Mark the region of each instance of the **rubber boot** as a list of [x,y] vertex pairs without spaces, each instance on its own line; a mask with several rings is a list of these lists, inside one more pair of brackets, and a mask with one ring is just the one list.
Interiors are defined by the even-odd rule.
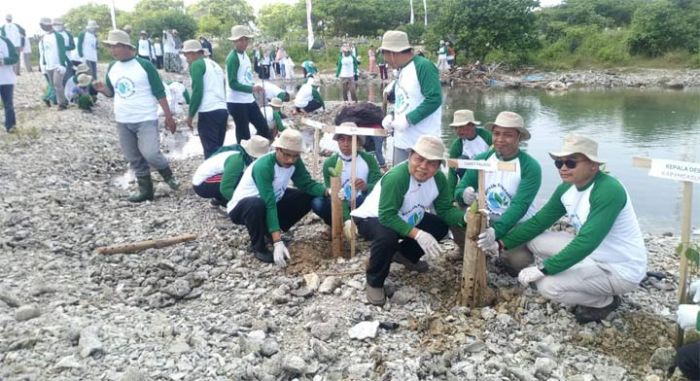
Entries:
[[157,171],[162,175],[163,179],[169,186],[172,190],[178,190],[179,188],[179,183],[175,178],[173,173],[169,166],[167,168],[159,170]]
[[141,176],[137,177],[138,189],[139,187],[139,193],[134,194],[129,197],[128,201],[137,203],[142,202],[149,200],[153,200],[154,196],[153,184],[150,175],[146,176]]

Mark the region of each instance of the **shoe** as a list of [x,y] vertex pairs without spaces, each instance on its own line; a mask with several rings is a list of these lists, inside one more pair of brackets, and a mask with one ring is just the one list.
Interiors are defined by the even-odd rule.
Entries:
[[153,200],[154,196],[153,184],[150,175],[145,176],[141,176],[137,177],[139,192],[130,196],[128,199],[128,201],[136,203]]
[[383,287],[374,287],[367,285],[366,290],[366,294],[367,300],[370,304],[378,306],[383,306],[386,302],[386,296],[385,291]]
[[266,249],[262,251],[258,250],[254,250],[254,254],[255,258],[265,263],[274,263],[274,259],[273,254]]
[[51,101],[48,99],[43,99],[43,100],[46,105],[46,106],[50,108],[51,106]]
[[621,303],[621,298],[618,296],[613,296],[613,301],[608,305],[604,307],[598,308],[582,306],[577,306],[575,311],[575,315],[576,321],[580,324],[585,324],[589,322],[599,322],[607,317],[608,315],[619,307]]
[[209,202],[212,207],[219,207],[223,205],[223,203],[217,199],[214,198],[209,201],[211,202]]
[[414,271],[420,273],[424,273],[429,270],[429,266],[427,262],[420,260],[414,263],[404,256],[401,252],[396,252],[392,259],[393,262],[401,264],[409,271]]
[[6,130],[8,134],[13,134],[17,132],[17,128],[16,127],[12,127]]
[[170,167],[166,167],[165,169],[158,170],[158,172],[162,175],[163,179],[169,186],[172,190],[178,190],[179,188],[179,183],[175,178],[173,173]]
[[59,105],[58,107],[58,111],[63,111],[68,109],[68,106],[66,105]]

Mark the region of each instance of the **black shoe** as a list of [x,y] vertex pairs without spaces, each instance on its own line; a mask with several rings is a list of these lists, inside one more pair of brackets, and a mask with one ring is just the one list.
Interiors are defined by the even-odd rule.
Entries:
[[608,315],[619,307],[621,303],[621,298],[618,296],[613,296],[613,301],[608,305],[604,307],[598,308],[581,306],[577,306],[575,311],[575,315],[576,321],[580,324],[585,324],[589,322],[599,322],[607,317]]
[[274,263],[274,259],[273,254],[266,249],[264,251],[254,250],[254,254],[255,258],[256,258],[262,262],[267,263]]
[[43,100],[47,107],[51,107],[51,101],[49,99],[45,99]]
[[68,106],[66,105],[59,105],[58,108],[59,111],[63,111],[68,109]]
[[222,202],[217,199],[211,199],[210,202],[209,202],[212,207],[219,207],[225,205]]

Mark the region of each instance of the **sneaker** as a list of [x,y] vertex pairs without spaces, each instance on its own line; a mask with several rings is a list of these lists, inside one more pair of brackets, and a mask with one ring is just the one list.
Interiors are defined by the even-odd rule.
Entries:
[[265,263],[274,263],[274,259],[273,254],[266,249],[262,251],[256,250],[254,250],[254,254],[255,258]]
[[393,262],[401,264],[409,271],[414,271],[420,273],[424,273],[429,270],[429,266],[427,262],[420,260],[414,263],[404,256],[401,252],[396,252],[392,259]]
[[585,324],[589,322],[599,322],[607,317],[608,315],[619,307],[621,303],[621,298],[615,295],[612,302],[608,305],[604,307],[598,308],[582,306],[577,306],[575,311],[575,315],[576,321],[580,324]]
[[366,290],[366,294],[367,300],[370,304],[379,306],[383,306],[386,302],[386,296],[385,291],[383,287],[374,287],[367,285]]

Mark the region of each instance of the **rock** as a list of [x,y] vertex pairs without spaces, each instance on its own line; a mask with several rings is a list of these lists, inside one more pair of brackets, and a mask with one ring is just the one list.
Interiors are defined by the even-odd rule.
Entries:
[[176,299],[181,299],[183,298],[192,291],[188,281],[183,279],[177,279],[173,283],[162,289],[162,292],[166,294],[171,296]]
[[[568,378],[567,381],[595,381],[596,379],[593,375],[587,374],[577,374],[579,375],[575,375]],[[600,378],[600,380],[604,380],[608,380],[604,378]]]
[[323,362],[335,362],[337,357],[335,352],[324,343],[322,341],[312,338],[310,341],[310,345],[311,349],[318,359]]
[[410,287],[403,287],[395,292],[391,299],[391,303],[398,305],[403,305],[413,301],[417,300],[417,294],[416,290]]
[[124,372],[119,380],[120,381],[147,381],[148,377],[137,368],[133,367],[130,367]]
[[654,369],[658,369],[666,371],[675,364],[675,360],[676,350],[673,348],[657,348],[654,352],[650,359],[650,366]]
[[350,365],[346,370],[350,379],[355,380],[361,380],[368,379],[368,376],[374,367],[374,363],[367,362],[365,363],[359,363]]
[[486,344],[484,342],[480,341],[474,341],[472,342],[467,344],[462,347],[464,351],[472,353],[476,353],[480,352],[486,348]]
[[38,317],[42,314],[39,309],[36,305],[30,304],[28,305],[24,305],[19,307],[15,312],[15,319],[18,321],[26,321]]
[[348,333],[351,339],[355,339],[362,340],[366,338],[372,338],[376,337],[377,331],[380,323],[377,321],[372,321],[368,322],[362,322],[357,324],[348,330]]
[[627,372],[627,370],[621,367],[615,366],[608,366],[600,364],[595,364],[593,371],[597,378],[603,380],[609,380],[611,381],[622,380]]
[[176,354],[180,354],[188,352],[192,349],[191,348],[189,344],[183,340],[177,340],[171,344],[168,350],[171,353]]
[[655,375],[647,375],[644,379],[644,381],[661,381],[661,378],[659,376]]
[[270,357],[279,352],[279,344],[274,340],[270,338],[264,340],[260,348],[260,354],[266,357]]
[[304,274],[304,280],[307,288],[314,291],[318,289],[320,285],[320,280],[317,274],[315,273]]
[[80,352],[81,357],[86,358],[90,356],[98,355],[103,352],[103,347],[101,342],[98,336],[98,327],[93,325],[94,326],[89,326],[81,330],[79,342]]
[[554,360],[549,358],[546,357],[542,358],[537,358],[535,361],[535,375],[541,375],[545,377],[549,377],[556,368],[557,364]]
[[318,289],[319,292],[323,294],[329,294],[333,292],[340,284],[340,280],[336,277],[334,276],[330,276],[326,278],[325,278],[321,284]]
[[305,361],[301,357],[297,356],[289,356],[284,359],[282,366],[284,370],[293,374],[304,374],[306,370],[307,365]]
[[0,301],[3,301],[7,306],[15,308],[20,306],[21,304],[20,300],[13,294],[12,293],[5,289],[0,289]]
[[314,337],[324,341],[328,341],[334,334],[336,329],[337,323],[336,319],[331,319],[327,322],[320,322],[312,325],[310,331],[311,335]]
[[64,369],[83,368],[83,365],[73,355],[72,355],[61,358],[59,361],[55,366],[55,368],[60,369]]

